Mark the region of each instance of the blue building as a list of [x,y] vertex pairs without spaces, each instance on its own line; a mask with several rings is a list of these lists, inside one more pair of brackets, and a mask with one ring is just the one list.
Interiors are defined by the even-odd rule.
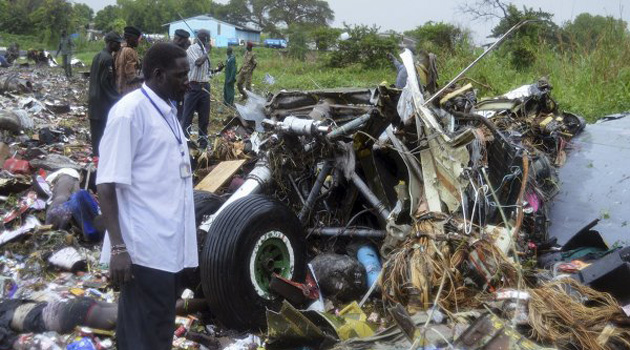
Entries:
[[227,47],[229,43],[234,43],[243,44],[249,41],[256,43],[260,43],[260,31],[253,29],[228,23],[206,15],[200,15],[183,20],[175,21],[164,25],[169,27],[169,36],[172,38],[176,29],[182,29],[190,32],[189,25],[195,32],[202,29],[209,30],[214,47]]

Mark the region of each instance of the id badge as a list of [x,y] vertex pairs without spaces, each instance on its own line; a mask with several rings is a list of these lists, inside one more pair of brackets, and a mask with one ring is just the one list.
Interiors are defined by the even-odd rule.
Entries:
[[192,176],[190,165],[186,162],[182,162],[180,165],[180,177],[183,179],[188,178]]

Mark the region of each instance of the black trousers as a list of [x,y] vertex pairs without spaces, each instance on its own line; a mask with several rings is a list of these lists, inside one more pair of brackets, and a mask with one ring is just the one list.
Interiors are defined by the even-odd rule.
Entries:
[[180,273],[172,273],[132,264],[133,279],[122,286],[119,301],[117,326],[116,330],[118,350],[171,350],[175,327],[174,323],[176,315],[175,309],[181,275]]
[[[207,135],[209,123],[210,109],[210,83],[190,83],[190,89],[186,94],[184,100],[182,118],[181,123],[185,133],[189,138],[188,128],[192,123],[194,112],[197,112],[199,125],[199,134],[200,140],[207,140]],[[204,148],[208,141],[200,141],[200,145]]]
[[65,75],[69,79],[72,75],[71,56],[67,55],[62,55],[62,58]]
[[99,147],[107,122],[106,118],[101,119],[90,119],[90,128],[92,148],[92,156],[99,156]]

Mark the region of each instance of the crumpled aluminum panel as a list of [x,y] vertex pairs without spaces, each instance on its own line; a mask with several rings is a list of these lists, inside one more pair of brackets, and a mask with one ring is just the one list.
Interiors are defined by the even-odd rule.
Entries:
[[550,212],[550,237],[556,237],[561,245],[565,243],[582,228],[596,218],[601,218],[600,222],[594,229],[600,232],[609,245],[620,242],[627,246],[630,242],[630,112],[624,117],[606,120],[596,124],[587,125],[584,131],[571,142],[572,149],[568,151],[567,163],[559,169],[560,191],[554,198]]

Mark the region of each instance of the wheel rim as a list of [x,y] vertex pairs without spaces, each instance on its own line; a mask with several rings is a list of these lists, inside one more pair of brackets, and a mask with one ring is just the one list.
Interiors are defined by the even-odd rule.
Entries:
[[256,243],[250,258],[250,278],[255,290],[260,297],[270,300],[275,298],[269,286],[271,281],[272,275],[275,273],[284,278],[291,279],[293,275],[294,267],[294,255],[292,246],[287,236],[279,231],[270,231],[261,236]]

